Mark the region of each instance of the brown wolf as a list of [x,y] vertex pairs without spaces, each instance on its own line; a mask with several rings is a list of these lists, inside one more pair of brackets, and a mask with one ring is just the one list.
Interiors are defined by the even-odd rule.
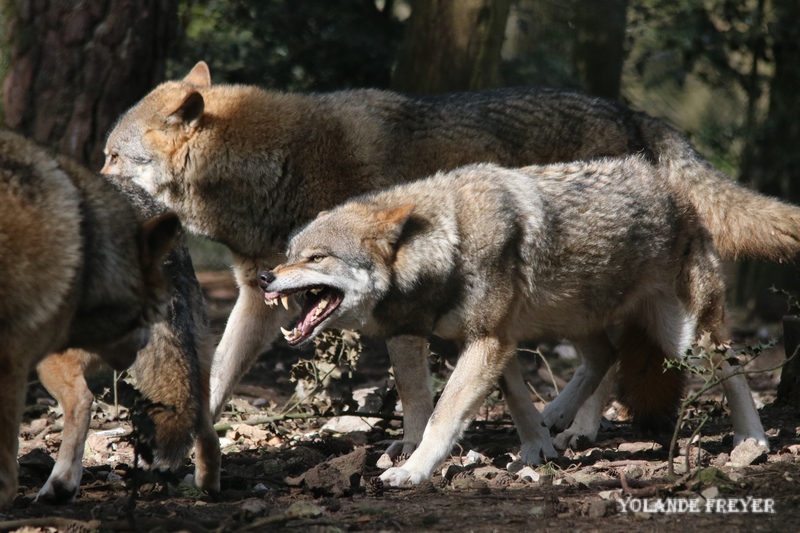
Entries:
[[[357,198],[319,216],[289,241],[286,263],[259,275],[267,304],[275,306],[280,299],[298,297],[301,312],[294,327],[283,334],[292,346],[307,342],[327,327],[354,328],[379,337],[432,334],[454,340],[461,348],[460,358],[427,425],[421,443],[403,466],[389,469],[380,478],[392,484],[418,483],[430,476],[469,423],[499,377],[520,379],[509,374],[518,341],[533,338],[570,338],[586,362],[549,408],[571,419],[618,357],[606,331],[612,325],[621,329],[620,349],[627,349],[628,329],[646,337],[653,353],[638,353],[638,357],[682,358],[696,332],[708,331],[716,343],[725,338],[724,284],[720,275],[720,262],[710,236],[690,202],[672,189],[663,174],[670,165],[655,167],[635,157],[507,170],[493,165],[475,165]],[[514,417],[522,436],[537,429],[535,441],[523,442],[523,461],[537,463],[551,441],[535,408],[524,417]],[[730,402],[733,407],[747,410],[732,417],[752,420],[763,434],[749,391],[726,386],[726,392],[743,393],[747,403]],[[530,402],[529,397],[510,401],[512,415],[516,405]]]
[[[695,207],[723,259],[747,255],[771,259],[792,256],[800,249],[800,209],[754,193],[732,182],[702,159],[683,135],[654,118],[609,101],[561,90],[519,88],[415,98],[377,90],[354,90],[323,94],[283,94],[246,86],[212,85],[208,67],[202,61],[182,80],[162,83],[121,118],[107,141],[104,173],[129,175],[168,207],[175,210],[190,230],[224,243],[233,251],[240,294],[215,355],[211,384],[211,409],[218,415],[235,385],[259,354],[265,351],[297,310],[264,307],[255,274],[281,262],[281,253],[293,229],[349,197],[473,162],[491,162],[510,167],[640,153],[654,167],[668,162],[677,169],[665,175],[673,192]],[[428,380],[424,339],[407,335],[390,340],[389,351],[404,409],[404,451],[409,453],[420,440],[432,407],[430,390],[420,390]],[[670,409],[680,395],[679,378],[657,374],[668,394],[663,403]],[[570,421],[558,420],[562,430]]]
[[77,346],[96,353],[114,368],[123,369],[132,364],[137,352],[148,342],[150,325],[161,320],[167,303],[167,284],[161,264],[174,242],[181,225],[173,212],[145,220],[140,219],[125,198],[104,179],[90,173],[68,159],[56,157],[16,134],[0,131],[0,243],[0,412],[0,507],[8,505],[14,498],[17,486],[16,459],[18,435],[28,375],[47,354]]
[[[138,355],[136,361],[128,371],[133,376],[137,389],[151,402],[167,407],[150,412],[156,429],[153,467],[169,469],[177,467],[188,453],[192,441],[196,440],[196,461],[195,482],[202,490],[219,491],[220,450],[209,411],[209,381],[213,346],[209,338],[205,302],[194,272],[185,237],[180,234],[164,265],[165,272],[170,282],[169,300],[165,319],[153,325],[151,341]],[[37,500],[45,502],[72,501],[77,493],[82,475],[82,458],[91,415],[92,395],[83,376],[98,366],[100,359],[83,350],[69,350],[47,357],[37,368],[41,382],[60,403],[64,411],[64,430],[57,461],[49,478],[38,494]],[[114,184],[138,211],[140,216],[147,218],[162,215],[167,210],[158,204],[142,189],[130,180],[113,179]]]

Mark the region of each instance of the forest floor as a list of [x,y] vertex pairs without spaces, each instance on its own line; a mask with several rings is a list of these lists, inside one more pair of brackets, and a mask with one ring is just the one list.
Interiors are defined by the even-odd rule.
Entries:
[[[388,358],[381,343],[366,340],[353,375],[326,381],[326,391],[308,396],[289,412],[285,407],[298,404],[297,383],[290,380],[290,369],[300,358],[312,355],[280,346],[261,358],[238,387],[218,427],[222,449],[222,491],[215,495],[203,494],[181,480],[194,471],[190,457],[169,483],[162,475],[137,480],[137,497],[132,497],[134,453],[130,443],[108,434],[114,427],[129,431],[127,409],[97,401],[86,449],[81,492],[73,505],[49,506],[32,501],[49,474],[60,444],[62,412],[40,387],[31,386],[30,405],[20,433],[20,494],[11,509],[0,513],[0,531],[87,531],[91,530],[178,531],[501,531],[705,531],[722,526],[731,531],[800,531],[800,417],[796,411],[772,405],[780,371],[767,371],[747,376],[771,443],[769,453],[755,453],[736,467],[731,459],[732,429],[717,387],[695,402],[678,444],[684,452],[699,416],[710,416],[691,450],[688,474],[683,456],[675,461],[676,479],[667,479],[668,443],[642,439],[624,419],[616,402],[608,410],[597,443],[563,453],[558,462],[527,470],[516,460],[520,445],[499,392],[491,396],[449,460],[436,473],[431,482],[412,488],[382,487],[376,478],[382,470],[376,465],[389,442],[402,433],[397,411],[393,413]],[[519,353],[526,379],[546,401],[568,380],[578,363],[568,345],[552,342],[536,345],[550,365],[529,351]],[[228,272],[200,273],[216,333],[220,333],[237,294]],[[752,344],[780,335],[779,325],[757,325],[735,328],[735,340]],[[455,361],[451,354],[434,359],[434,388],[439,391]],[[332,416],[343,398],[380,417]],[[765,350],[754,364],[768,369],[783,359],[781,343]],[[689,505],[693,500],[698,512],[666,512],[659,505]],[[748,513],[726,512],[747,505]],[[690,388],[697,389],[703,382],[695,377]]]

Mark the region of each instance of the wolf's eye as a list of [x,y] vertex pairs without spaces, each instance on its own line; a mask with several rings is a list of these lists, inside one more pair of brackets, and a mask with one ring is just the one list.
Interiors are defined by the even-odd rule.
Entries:
[[322,261],[325,257],[326,256],[322,255],[317,254],[310,257],[309,260],[311,262],[318,263]]
[[113,153],[109,155],[109,161],[111,164],[115,164],[119,161],[118,160],[119,157],[117,153]]

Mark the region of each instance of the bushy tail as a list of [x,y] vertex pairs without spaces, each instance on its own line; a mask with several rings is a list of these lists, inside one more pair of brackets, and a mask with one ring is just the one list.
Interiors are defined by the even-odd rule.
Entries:
[[662,349],[649,338],[643,329],[632,325],[626,325],[617,343],[619,353],[618,368],[619,399],[636,424],[645,434],[663,435],[673,430],[685,390],[685,377],[683,372],[672,369],[665,371],[663,365],[665,355]]
[[654,156],[668,169],[668,178],[673,188],[693,204],[713,238],[715,247],[723,259],[736,259],[744,256],[775,261],[793,259],[800,251],[800,208],[748,189],[736,183],[714,168],[699,155],[681,134],[654,120],[642,126],[646,137],[650,138],[649,144],[655,148]]

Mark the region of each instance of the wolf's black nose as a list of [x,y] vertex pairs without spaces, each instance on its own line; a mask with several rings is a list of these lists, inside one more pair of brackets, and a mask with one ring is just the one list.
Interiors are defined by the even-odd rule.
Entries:
[[263,271],[258,274],[258,282],[259,286],[262,290],[266,290],[267,286],[273,281],[275,280],[276,276],[270,271]]

